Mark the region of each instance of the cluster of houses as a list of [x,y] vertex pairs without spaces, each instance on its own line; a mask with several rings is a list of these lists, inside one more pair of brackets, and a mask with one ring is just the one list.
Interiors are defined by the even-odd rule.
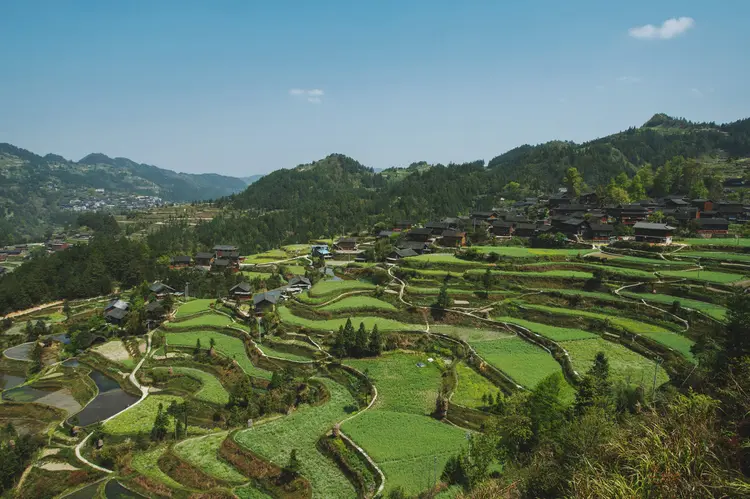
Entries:
[[288,280],[287,284],[275,289],[257,293],[253,293],[253,288],[249,282],[243,282],[238,284],[230,289],[228,298],[240,302],[252,301],[255,314],[259,316],[275,309],[278,303],[294,295],[310,289],[312,283],[307,277],[301,276],[294,276]]
[[[168,312],[161,301],[168,295],[181,295],[182,293],[176,292],[175,289],[163,283],[157,281],[150,285],[149,289],[155,298],[145,305],[144,309],[146,314],[146,318],[149,323],[154,324],[160,322]],[[106,304],[103,311],[104,318],[108,323],[120,326],[124,324],[130,311],[131,307],[130,303],[120,299],[113,299]]]
[[241,259],[237,246],[229,245],[215,245],[210,252],[198,252],[192,257],[188,255],[179,255],[171,258],[170,265],[173,268],[181,268],[194,267],[203,270],[215,272],[223,272],[227,270],[238,271]]
[[[561,233],[571,240],[582,241],[607,242],[616,237],[616,225],[632,227],[635,241],[670,244],[676,229],[688,227],[702,237],[727,236],[730,223],[743,223],[750,219],[750,208],[736,202],[716,202],[706,199],[686,199],[678,197],[671,197],[655,200],[645,200],[638,203],[602,207],[596,193],[588,192],[576,197],[569,196],[565,193],[545,199],[531,198],[515,203],[511,209],[473,212],[470,216],[445,218],[439,221],[431,221],[418,228],[410,221],[398,221],[391,230],[381,231],[376,237],[390,238],[395,233],[405,234],[395,251],[388,257],[388,261],[394,262],[402,258],[424,253],[430,245],[453,248],[467,245],[467,233],[485,230],[489,236],[502,237],[537,237],[545,233]],[[546,207],[550,215],[542,219],[532,217],[521,210],[529,207]]]

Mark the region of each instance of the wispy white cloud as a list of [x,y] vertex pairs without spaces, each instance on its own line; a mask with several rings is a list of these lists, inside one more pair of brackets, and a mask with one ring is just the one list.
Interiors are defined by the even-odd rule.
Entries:
[[322,89],[306,89],[294,88],[289,90],[289,95],[300,98],[305,98],[308,102],[318,104],[322,102],[322,98],[325,94]]
[[696,88],[691,88],[691,90],[690,91],[693,96],[697,97],[701,97],[703,96],[703,92],[700,89]]
[[618,83],[619,82],[628,83],[639,83],[643,80],[639,77],[629,76],[622,76],[617,78]]
[[690,17],[670,18],[663,22],[661,26],[655,26],[651,24],[629,28],[629,36],[639,39],[671,39],[683,33],[695,26],[695,20]]

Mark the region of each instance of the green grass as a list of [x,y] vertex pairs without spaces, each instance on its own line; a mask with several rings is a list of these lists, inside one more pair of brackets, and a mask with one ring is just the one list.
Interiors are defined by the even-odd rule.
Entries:
[[557,293],[562,295],[569,296],[580,296],[584,298],[596,299],[606,301],[624,301],[616,295],[610,293],[600,292],[589,292],[580,290],[572,289],[555,289],[553,290],[540,290],[544,292]]
[[569,262],[540,262],[528,264],[527,267],[537,268],[566,266],[567,267],[576,267],[589,270],[592,272],[598,269],[618,276],[638,278],[645,280],[652,280],[656,278],[652,272],[637,269],[592,263],[586,263],[575,261]]
[[[373,407],[375,409],[426,415],[434,411],[435,403],[441,383],[441,372],[435,362],[431,363],[426,360],[430,355],[423,353],[393,352],[374,359],[349,359],[345,363],[363,372],[367,370],[378,391],[379,396]],[[425,367],[416,367],[419,362],[424,363]]]
[[312,297],[317,297],[357,290],[364,290],[375,289],[375,285],[371,283],[355,280],[342,280],[338,281],[330,280],[322,280],[317,283],[310,289],[309,294]]
[[489,253],[494,252],[503,257],[526,258],[551,257],[574,257],[580,254],[582,256],[593,251],[590,249],[555,249],[533,248],[510,246],[472,246],[472,249],[475,249],[482,253]]
[[210,326],[219,327],[236,326],[240,327],[237,323],[233,322],[232,319],[224,315],[215,313],[210,313],[191,318],[178,322],[168,322],[163,325],[164,328],[169,329],[174,329],[187,328],[201,326]]
[[239,273],[246,277],[250,281],[255,280],[253,279],[259,278],[262,280],[267,280],[274,274],[265,272],[245,271],[244,270]]
[[234,494],[240,499],[273,499],[271,496],[260,490],[256,488],[251,485],[240,487],[233,489]]
[[391,311],[396,310],[396,307],[389,303],[376,298],[364,295],[360,295],[356,296],[351,296],[322,307],[320,310],[331,312],[351,311],[360,310],[387,310]]
[[380,410],[371,410],[343,424],[341,429],[367,452],[378,464],[386,477],[385,488],[386,493],[401,485],[408,494],[415,494],[431,486],[429,478],[436,468],[438,474],[442,472],[449,457],[457,453],[466,443],[466,430],[440,422],[431,417],[413,414]]
[[640,334],[649,333],[659,333],[667,331],[663,327],[623,317],[614,316],[600,313],[590,312],[576,309],[560,308],[526,303],[522,303],[523,307],[526,308],[554,314],[602,320],[608,320],[612,323],[632,333]]
[[680,251],[675,255],[682,257],[705,258],[724,261],[735,262],[750,263],[750,254],[746,253],[735,253],[715,251],[716,252],[704,251]]
[[479,408],[485,405],[481,398],[488,393],[494,394],[500,390],[486,378],[482,376],[464,363],[458,363],[456,366],[456,371],[458,382],[455,390],[451,399],[452,402],[466,407],[475,408]]
[[172,448],[175,455],[209,475],[220,480],[233,483],[244,483],[248,481],[248,478],[238,472],[235,468],[218,457],[218,453],[223,441],[227,437],[227,432],[223,432],[190,439],[178,443]]
[[304,276],[307,269],[303,266],[297,265],[286,265],[285,267],[287,271],[291,273],[296,275],[300,275]]
[[719,284],[729,284],[747,279],[744,275],[740,274],[729,273],[701,270],[699,273],[696,269],[695,271],[662,271],[659,273],[666,277],[684,278],[693,280]]
[[133,456],[131,463],[133,469],[140,474],[157,482],[162,483],[167,486],[174,489],[181,490],[185,488],[161,470],[158,465],[158,461],[167,449],[166,445],[162,445],[142,453],[138,453]]
[[691,238],[683,239],[674,242],[687,244],[695,246],[725,246],[746,247],[750,247],[750,238],[743,238],[737,239],[733,238],[713,238],[709,239],[697,238]]
[[431,324],[430,327],[431,332],[441,333],[455,337],[470,343],[472,342],[513,338],[515,335],[507,331],[500,331],[492,329],[487,329],[448,325],[442,324]]
[[557,327],[512,317],[499,317],[494,320],[505,322],[515,323],[533,332],[541,335],[557,342],[577,340],[593,338],[597,338],[597,335],[580,329]]
[[597,256],[590,255],[587,259],[593,260],[599,258],[606,259],[608,264],[616,264],[619,262],[626,262],[643,265],[660,267],[681,266],[686,266],[693,265],[689,262],[665,260],[658,258],[653,258],[639,257],[628,255],[619,255],[602,253]]
[[662,332],[644,333],[642,336],[649,338],[656,342],[668,347],[680,353],[690,361],[695,363],[695,358],[691,350],[694,343],[692,340],[680,334],[668,332]]
[[[259,347],[267,356],[283,359],[301,362],[308,362],[312,361],[312,357],[287,352],[272,348],[272,347],[265,344],[260,344]],[[312,350],[311,353],[312,356]]]
[[486,263],[479,261],[472,261],[458,258],[452,254],[447,254],[439,253],[437,254],[426,254],[405,258],[404,261],[408,264],[414,263],[419,264],[425,263],[434,264],[442,264],[460,266],[483,267],[487,265]]
[[[103,430],[107,433],[114,435],[135,435],[142,432],[148,435],[151,430],[158,411],[159,404],[162,404],[165,411],[173,400],[180,403],[184,400],[180,397],[169,395],[148,395],[143,401],[120,414],[114,418],[104,423]],[[174,426],[172,418],[169,418],[169,428],[173,430]]]
[[[438,295],[440,291],[439,287],[430,288],[426,287],[407,286],[405,290],[407,293],[417,295]],[[452,288],[448,287],[447,291],[449,295],[472,295],[478,291],[483,294],[484,290],[479,288],[467,289]],[[490,295],[502,295],[513,294],[512,292],[505,290],[490,290]]]
[[[435,402],[441,382],[441,372],[437,365],[427,361],[428,354],[418,353],[395,352],[384,355],[378,359],[363,359],[346,361],[361,371],[367,370],[378,391],[378,398],[370,409],[342,425],[342,430],[361,446],[379,465],[386,476],[386,492],[402,485],[408,493],[416,493],[427,487],[426,474],[437,464],[438,473],[442,470],[448,457],[458,451],[465,443],[465,430],[439,422],[428,415],[434,410]],[[425,363],[425,367],[416,367],[417,362]]]
[[192,332],[170,333],[166,334],[167,341],[170,346],[194,347],[199,338],[203,348],[208,347],[211,337],[216,341],[215,349],[221,354],[229,358],[235,359],[239,365],[248,375],[265,379],[271,379],[272,373],[254,366],[247,355],[244,344],[239,338],[234,337],[213,331],[190,331]]
[[[558,278],[581,279],[585,280],[593,278],[592,272],[572,270],[551,270],[549,271],[492,271],[493,275],[502,277],[503,276],[525,277],[534,278]],[[485,273],[479,270],[470,270],[469,273],[474,274]]]
[[[581,375],[585,374],[593,364],[597,352],[604,352],[609,362],[610,372],[610,378],[614,380],[623,380],[632,384],[642,384],[650,389],[653,380],[654,370],[654,362],[632,351],[621,345],[598,338],[592,339],[561,342],[561,346],[568,351],[573,368]],[[668,374],[660,366],[657,371],[657,387],[669,380]]]
[[[326,320],[313,320],[295,316],[288,308],[281,306],[278,310],[282,322],[292,325],[322,331],[336,331],[341,326],[345,325],[347,318],[343,318]],[[359,326],[360,322],[364,322],[366,328],[370,331],[376,323],[380,331],[388,331],[407,330],[422,329],[423,325],[407,324],[391,319],[376,317],[354,316],[350,318],[356,329]]]
[[[228,403],[229,399],[229,394],[217,378],[211,374],[199,369],[184,367],[172,367],[173,374],[183,375],[199,381],[202,386],[194,395],[196,399],[215,404],[224,405]],[[167,373],[169,368],[158,367],[153,370],[160,373]],[[201,345],[205,348],[209,345]]]
[[345,418],[347,413],[345,408],[355,405],[355,401],[346,388],[328,379],[322,379],[332,396],[325,404],[313,407],[304,405],[290,415],[237,433],[234,437],[237,443],[281,466],[288,464],[290,450],[295,448],[301,463],[301,474],[311,482],[314,498],[346,498],[357,497],[353,487],[336,465],[317,450],[316,445],[318,439],[332,428],[334,424]]
[[532,389],[543,379],[552,374],[562,372],[561,366],[557,362],[548,352],[517,337],[512,336],[501,339],[476,341],[469,341],[469,343],[486,362],[498,369],[506,373],[519,384]]
[[216,300],[213,299],[193,299],[179,306],[176,313],[176,317],[180,318],[196,314],[202,312],[210,310],[210,306],[208,306]]
[[287,253],[309,253],[310,249],[311,249],[311,245],[307,244],[293,244],[287,245],[280,248]]
[[291,257],[284,251],[280,249],[275,249],[259,254],[245,256],[242,263],[247,264],[261,264],[270,262],[275,261],[284,260]]
[[638,293],[624,291],[620,293],[625,296],[671,306],[677,300],[682,307],[698,310],[718,320],[723,321],[726,317],[727,309],[719,305],[711,303],[664,294]]

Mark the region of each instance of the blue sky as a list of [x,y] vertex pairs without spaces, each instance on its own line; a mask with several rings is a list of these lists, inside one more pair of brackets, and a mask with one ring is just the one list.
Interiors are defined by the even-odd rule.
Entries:
[[217,172],[241,176],[295,166],[339,151],[373,167],[403,166],[418,160],[447,163],[491,158],[517,145],[560,139],[583,141],[644,123],[656,111],[697,120],[725,122],[750,116],[748,49],[750,45],[750,1],[525,1],[317,1],[52,1],[5,2],[0,17],[0,139],[42,154],[53,152],[74,159],[95,151],[186,172]]

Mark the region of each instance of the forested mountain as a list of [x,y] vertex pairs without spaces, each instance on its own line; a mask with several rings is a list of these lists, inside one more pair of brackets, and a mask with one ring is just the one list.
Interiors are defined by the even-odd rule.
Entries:
[[[404,168],[390,168],[378,173],[343,155],[335,154],[317,162],[271,173],[251,185],[243,192],[220,200],[221,205],[228,208],[224,215],[196,228],[197,245],[209,245],[219,240],[240,245],[244,252],[255,252],[281,244],[308,240],[314,237],[339,235],[368,229],[379,221],[388,225],[399,219],[423,220],[466,213],[501,205],[503,199],[520,199],[525,196],[553,192],[564,183],[568,168],[576,168],[589,188],[600,188],[604,198],[614,203],[627,202],[629,197],[662,196],[669,194],[700,195],[721,195],[721,179],[728,175],[744,174],[745,162],[734,160],[750,156],[750,118],[725,125],[698,123],[658,114],[639,127],[581,144],[557,141],[534,146],[523,145],[494,158],[486,165],[482,160],[463,164],[435,165],[419,162]],[[165,249],[170,246],[165,236]]]
[[241,190],[248,184],[240,179],[214,174],[192,174],[178,173],[150,165],[137,163],[125,158],[111,158],[102,154],[91,154],[76,162],[67,160],[59,155],[49,154],[43,157],[9,144],[0,144],[0,245],[27,239],[40,239],[54,225],[66,222],[76,217],[66,208],[72,202],[107,205],[127,208],[134,197],[139,195],[157,197],[169,202],[184,202],[219,198]]

